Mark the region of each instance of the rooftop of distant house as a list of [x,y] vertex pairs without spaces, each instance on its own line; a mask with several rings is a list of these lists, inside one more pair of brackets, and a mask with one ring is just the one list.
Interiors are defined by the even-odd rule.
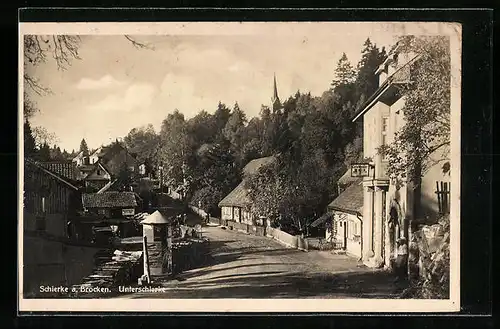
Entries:
[[84,193],[82,196],[83,207],[88,208],[117,208],[134,207],[138,206],[140,198],[135,192],[123,192],[109,191],[111,192],[97,193]]

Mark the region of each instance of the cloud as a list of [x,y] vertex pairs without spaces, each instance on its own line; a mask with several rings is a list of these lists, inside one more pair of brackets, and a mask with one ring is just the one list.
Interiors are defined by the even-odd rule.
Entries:
[[156,88],[149,84],[135,84],[130,86],[122,93],[115,93],[108,96],[97,103],[87,106],[89,110],[105,112],[130,112],[135,109],[143,109],[147,108],[151,105],[156,92]]
[[115,78],[110,75],[106,75],[101,78],[96,80],[86,78],[82,78],[76,86],[77,89],[86,90],[93,90],[98,89],[109,88],[115,86],[120,86],[124,84],[126,82],[116,80]]

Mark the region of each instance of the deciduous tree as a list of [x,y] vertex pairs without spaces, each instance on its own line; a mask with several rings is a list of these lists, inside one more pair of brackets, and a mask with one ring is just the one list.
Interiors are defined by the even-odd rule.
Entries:
[[438,163],[443,163],[443,171],[448,171],[450,167],[449,158],[450,132],[450,92],[451,86],[449,40],[445,37],[418,37],[408,36],[400,39],[398,46],[399,54],[410,54],[410,60],[416,59],[409,64],[411,74],[409,83],[403,86],[401,91],[404,96],[405,101],[402,111],[404,119],[404,124],[395,134],[393,142],[379,150],[388,157],[388,174],[399,182],[406,181],[419,185],[422,176],[428,168]]

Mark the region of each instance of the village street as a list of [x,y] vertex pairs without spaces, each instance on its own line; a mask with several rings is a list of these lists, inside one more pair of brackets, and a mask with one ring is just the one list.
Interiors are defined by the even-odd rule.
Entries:
[[356,260],[344,255],[336,255],[326,251],[312,251],[306,252],[287,248],[269,238],[256,236],[211,226],[203,228],[203,235],[210,239],[211,257],[208,263],[195,269],[181,273],[178,279],[167,281],[161,284],[168,289],[163,293],[137,293],[126,295],[120,294],[119,298],[347,298],[394,298],[400,290],[395,286],[393,277],[388,273],[367,268],[358,264]]

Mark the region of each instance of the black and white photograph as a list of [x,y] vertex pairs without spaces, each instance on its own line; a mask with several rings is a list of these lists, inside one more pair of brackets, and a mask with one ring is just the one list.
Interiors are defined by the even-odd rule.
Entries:
[[454,23],[424,22],[159,22],[155,23],[20,23],[19,49],[19,255],[18,292],[21,310],[32,311],[333,311],[458,311],[460,307],[459,249],[460,233],[460,143],[461,25]]

